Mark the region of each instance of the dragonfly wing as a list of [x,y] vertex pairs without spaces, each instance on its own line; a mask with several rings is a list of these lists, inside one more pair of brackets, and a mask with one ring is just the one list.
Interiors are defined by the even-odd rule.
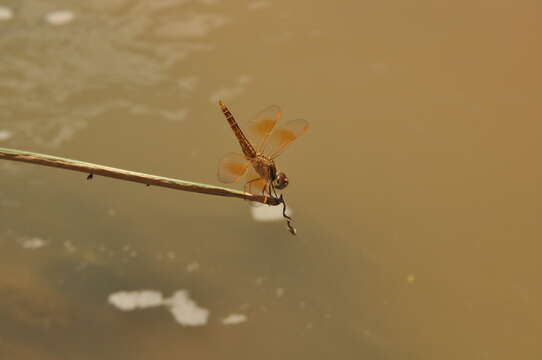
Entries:
[[260,152],[263,148],[268,138],[276,124],[280,119],[282,113],[280,107],[273,105],[266,108],[257,114],[254,119],[248,122],[247,131],[250,140],[256,151]]
[[268,181],[259,175],[254,168],[250,166],[247,172],[245,188],[245,192],[248,192],[255,195],[264,195],[267,190]]
[[268,155],[272,159],[278,157],[286,148],[290,143],[298,138],[306,132],[309,126],[308,121],[301,119],[298,119],[289,121],[285,124],[279,128],[275,130],[271,136],[270,136],[264,149],[264,153]]
[[236,153],[227,153],[219,162],[217,174],[220,181],[226,183],[232,183],[237,181],[241,178],[248,168],[249,162],[243,155]]

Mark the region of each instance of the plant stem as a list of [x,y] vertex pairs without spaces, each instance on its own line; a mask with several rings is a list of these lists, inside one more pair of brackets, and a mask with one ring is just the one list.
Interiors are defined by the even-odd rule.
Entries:
[[0,148],[0,159],[24,162],[66,169],[85,173],[91,175],[98,175],[150,185],[170,188],[180,190],[213,195],[239,198],[258,202],[270,205],[279,205],[281,200],[271,197],[256,195],[222,187],[186,181],[141,173],[95,164],[65,158],[13,149]]

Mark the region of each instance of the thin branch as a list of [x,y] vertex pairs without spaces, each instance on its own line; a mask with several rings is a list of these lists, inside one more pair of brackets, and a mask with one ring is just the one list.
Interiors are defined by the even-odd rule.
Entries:
[[270,205],[277,205],[281,203],[278,198],[256,195],[222,187],[186,181],[141,173],[95,164],[60,157],[12,149],[0,148],[0,159],[25,162],[77,171],[89,174],[89,179],[94,175],[98,175],[150,185],[170,188],[180,190],[213,195],[239,198],[258,202]]

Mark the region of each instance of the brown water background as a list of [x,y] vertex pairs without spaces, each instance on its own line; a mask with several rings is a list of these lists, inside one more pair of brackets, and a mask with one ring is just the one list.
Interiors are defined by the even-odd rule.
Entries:
[[[542,5],[537,1],[397,1],[169,0],[9,1],[0,2],[0,146],[44,153],[193,181],[216,184],[216,164],[221,155],[239,148],[215,102],[222,97],[239,119],[247,119],[269,104],[280,104],[286,118],[306,118],[312,128],[277,161],[292,181],[285,193],[294,211],[299,237],[292,237],[281,222],[254,222],[244,201],[161,189],[98,177],[89,182],[83,174],[0,160],[0,356],[7,359],[333,359],[542,359],[541,182],[541,123]],[[167,297],[182,289],[210,314],[206,325],[182,326],[162,307],[122,312],[107,301],[113,292],[155,289]],[[221,322],[230,314],[243,314],[247,321],[231,326]]]

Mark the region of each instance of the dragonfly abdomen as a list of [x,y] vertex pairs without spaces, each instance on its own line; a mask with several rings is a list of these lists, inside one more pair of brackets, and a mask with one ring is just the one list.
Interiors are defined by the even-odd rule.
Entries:
[[237,122],[232,114],[223,102],[219,100],[219,105],[229,124],[231,128],[238,140],[244,154],[248,158],[256,158],[256,151],[250,143],[240,128]]

